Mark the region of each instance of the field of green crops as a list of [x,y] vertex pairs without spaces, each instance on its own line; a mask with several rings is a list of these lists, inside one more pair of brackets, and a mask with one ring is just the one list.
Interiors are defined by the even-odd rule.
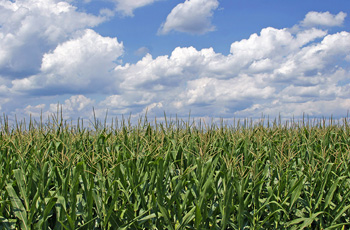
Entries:
[[254,123],[246,121],[235,121],[230,125],[200,125],[180,120],[149,123],[145,117],[133,126],[127,121],[115,122],[109,126],[94,120],[90,129],[87,121],[78,120],[75,125],[54,116],[46,122],[22,121],[10,126],[6,118],[2,118],[0,133],[0,229],[190,229],[349,229],[350,217],[350,129],[347,118],[336,124],[327,119],[282,123],[277,121]]

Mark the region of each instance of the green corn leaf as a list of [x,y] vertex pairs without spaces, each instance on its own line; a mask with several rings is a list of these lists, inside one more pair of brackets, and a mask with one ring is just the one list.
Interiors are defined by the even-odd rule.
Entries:
[[38,189],[35,194],[33,199],[31,200],[31,204],[30,211],[28,219],[28,223],[31,223],[32,222],[34,217],[36,214],[37,209],[36,204],[39,200],[40,203],[40,190]]
[[71,229],[75,229],[75,221],[71,216],[71,214],[70,216],[67,212],[66,215],[66,217],[68,221],[69,226]]
[[12,230],[16,229],[16,221],[18,220],[14,219],[7,219],[1,216],[0,217],[0,230],[4,229],[8,230]]
[[29,203],[27,195],[26,186],[26,182],[24,174],[22,170],[20,169],[16,169],[14,170],[13,171],[14,175],[16,179],[17,185],[18,185],[21,197],[24,201],[25,206],[26,210],[30,211],[29,210]]
[[199,229],[201,227],[199,227],[202,220],[203,219],[201,211],[202,211],[200,205],[197,205],[195,211],[195,229]]
[[289,226],[297,224],[302,222],[306,220],[308,220],[308,218],[302,217],[303,218],[298,218],[291,221],[287,223],[287,227],[289,227]]
[[55,205],[58,198],[56,197],[51,197],[46,205],[46,206],[42,214],[41,218],[37,224],[39,230],[40,229],[47,229],[47,223],[46,223],[50,213]]
[[97,213],[96,213],[99,218],[102,218],[103,216],[103,203],[101,198],[102,197],[98,195],[96,191],[95,190],[92,194],[92,196],[94,200],[94,205]]
[[55,205],[58,198],[56,197],[52,197],[50,198],[49,199],[49,200],[44,210],[43,215],[43,220],[46,221],[50,213],[53,209],[53,208]]
[[13,211],[16,217],[20,219],[21,223],[21,229],[30,229],[30,225],[28,223],[27,217],[27,213],[21,201],[18,197],[13,187],[10,184],[6,186],[6,189],[9,195],[11,202]]
[[230,212],[232,212],[231,209],[231,205],[233,194],[233,186],[228,185],[228,186],[225,187],[226,190],[224,194],[224,206],[222,210],[222,217],[223,215],[222,224],[222,230],[226,229],[226,227],[228,223]]
[[304,185],[303,183],[304,179],[303,175],[302,177],[299,178],[299,179],[293,187],[291,191],[292,193],[291,199],[290,208],[292,208],[294,204],[300,196],[302,189]]
[[172,230],[174,230],[174,226],[173,228],[169,215],[168,211],[158,202],[157,202],[159,209],[162,215],[165,219],[167,224],[167,229]]
[[68,221],[66,217],[66,202],[64,197],[62,196],[57,196],[57,199],[55,207],[56,211],[57,219],[58,223],[62,225],[62,226],[66,226],[63,224],[66,223]]
[[323,196],[324,193],[322,191],[324,191],[326,184],[327,184],[329,175],[334,164],[330,163],[328,165],[327,163],[327,168],[326,172],[324,176],[325,179],[323,181],[322,188],[321,186],[321,192],[320,190],[319,195],[316,203],[313,209],[314,211],[317,210],[318,207],[322,200]]
[[336,222],[344,213],[345,212],[350,209],[350,205],[345,206],[338,214],[337,212],[337,214],[333,220],[332,224]]
[[[267,222],[272,220],[270,219],[274,219],[272,217],[276,216],[274,215],[279,215],[282,211],[286,212],[285,211],[284,209],[276,209],[276,210],[268,214],[269,215],[265,217],[262,221],[262,222],[259,223],[257,229],[261,229],[262,227],[260,226],[262,226]],[[302,220],[298,222],[296,223],[298,223],[302,221]]]
[[146,221],[150,219],[153,219],[157,217],[155,213],[152,213],[144,217],[139,219],[138,222],[141,223]]
[[144,211],[139,215],[134,218],[128,223],[120,227],[118,227],[119,230],[126,229],[131,229],[130,226],[136,222],[143,222],[147,220],[152,219],[157,217],[157,215],[153,213],[144,217],[142,217],[144,214],[149,212],[151,210],[146,210],[148,211]]
[[340,223],[342,224],[338,224],[330,226],[324,229],[324,230],[337,229],[343,229],[341,230],[345,229],[345,226],[349,226],[350,224],[350,223]]
[[80,175],[83,171],[83,162],[79,162],[73,170],[73,176],[71,192],[71,211],[70,216],[71,220],[70,223],[70,227],[74,229],[75,228],[76,214],[77,196],[78,191],[79,187],[79,177]]
[[109,206],[109,210],[108,208],[107,215],[105,217],[103,225],[104,230],[105,229],[109,221],[111,215],[114,210],[114,206],[116,202],[119,197],[119,190],[116,190],[118,191],[114,194],[112,195],[114,196],[112,201],[108,204]]
[[[88,228],[92,228],[92,222],[91,224],[90,220],[93,220],[93,202],[94,200],[93,195],[94,183],[94,179],[92,174],[89,174],[89,183],[88,182],[86,178],[86,174],[84,173],[82,173],[82,177],[84,182],[84,188],[86,196],[87,202],[87,221],[89,222],[88,227]],[[89,186],[87,185],[89,184]]]
[[187,214],[183,217],[182,222],[177,228],[176,226],[176,230],[184,229],[185,226],[191,221],[195,218],[194,211],[195,213],[196,207],[195,205],[188,213],[185,213]]
[[342,177],[338,177],[337,179],[332,185],[326,196],[325,201],[324,209],[326,209],[333,198],[334,193],[338,185],[339,181],[347,177],[343,176]]
[[66,199],[64,200],[68,201],[68,194],[69,184],[70,178],[71,164],[66,170],[67,174],[66,172],[65,179],[63,176],[62,174],[62,178],[63,178],[64,178],[64,180],[62,179],[62,190],[62,194],[59,195],[61,195]]
[[325,212],[321,211],[316,213],[315,213],[311,215],[311,217],[305,219],[303,223],[300,227],[300,229],[303,229],[309,226],[313,223],[317,216]]

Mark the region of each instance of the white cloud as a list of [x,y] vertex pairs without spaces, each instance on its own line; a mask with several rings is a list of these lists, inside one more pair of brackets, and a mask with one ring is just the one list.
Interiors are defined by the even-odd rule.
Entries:
[[[212,48],[206,49],[199,51],[192,47],[186,47],[184,48],[176,47],[170,57],[166,56],[160,56],[155,59],[154,60],[150,54],[148,54],[141,60],[135,64],[122,66],[119,66],[115,69],[116,75],[125,80],[121,84],[122,88],[130,90],[139,90],[140,88],[158,91],[168,90],[173,87],[177,87],[185,81],[208,75],[209,74],[214,75],[221,70],[216,69],[215,63],[220,63],[220,61],[225,61],[226,58],[222,55],[216,54]],[[215,68],[215,70],[207,72],[208,68]]]
[[[88,109],[90,113],[92,110],[93,104],[94,106],[95,101],[82,95],[74,95],[76,96],[71,96],[69,99],[65,100],[64,104],[62,104],[61,103],[60,108],[62,107],[62,111],[65,111],[65,114],[70,113],[72,114],[82,112],[82,111]],[[49,111],[53,113],[57,111],[57,104],[50,104],[50,108]]]
[[243,75],[239,77],[226,80],[220,80],[213,78],[204,78],[198,79],[188,82],[188,87],[186,90],[186,94],[184,94],[184,102],[188,105],[199,103],[211,104],[212,103],[219,102],[228,103],[234,101],[241,101],[259,98],[262,99],[267,99],[272,96],[274,92],[274,88],[266,85],[262,85],[253,77]]
[[91,66],[91,68],[87,69],[87,73],[92,71],[100,65],[104,64],[108,71],[113,65],[110,63],[115,60],[123,54],[123,44],[118,42],[116,38],[103,37],[92,30],[86,29],[83,34],[56,47],[56,48],[53,52],[44,54],[42,62],[41,69],[44,72],[54,71],[56,73],[63,74],[70,70],[77,68],[81,68],[82,63],[87,67]]
[[47,91],[49,88],[53,94],[60,92],[60,94],[77,92],[96,92],[104,90],[112,79],[111,71],[116,65],[114,61],[123,54],[123,44],[118,42],[116,38],[103,37],[92,30],[88,29],[76,37],[57,46],[55,50],[49,53],[44,54],[41,67],[41,73],[27,78],[13,80],[13,86],[12,90],[19,92],[23,92],[36,90],[39,93],[41,89]]
[[138,56],[143,56],[150,52],[150,50],[146,47],[141,47],[135,51],[134,54]]
[[57,114],[59,120],[61,115],[60,113],[62,108],[63,119],[68,120],[66,119],[71,119],[76,122],[76,118],[90,118],[93,113],[93,107],[96,101],[82,95],[74,95],[65,100],[64,103],[56,104],[58,103],[52,103],[47,106],[44,104],[40,104],[32,106],[33,105],[29,105],[24,108],[24,112],[26,115],[30,115],[36,119],[42,115],[44,119],[48,118],[52,119],[52,116],[55,116],[57,120]]
[[203,34],[215,30],[215,26],[211,25],[211,19],[213,15],[213,11],[219,6],[219,2],[216,0],[187,0],[183,3],[181,3],[176,6],[167,17],[166,21],[162,24],[159,30],[158,34],[167,34],[172,30],[194,34]]
[[[268,27],[246,39],[232,43],[229,55],[216,54],[212,48],[199,50],[192,47],[177,47],[170,56],[161,56],[154,58],[150,55],[146,56],[136,64],[119,66],[115,69],[115,73],[122,78],[121,88],[128,92],[136,92],[140,93],[151,92],[155,93],[148,105],[161,102],[163,110],[185,114],[190,110],[195,111],[199,114],[227,116],[239,115],[258,116],[263,112],[276,114],[276,110],[282,110],[286,114],[293,115],[294,110],[283,108],[292,105],[296,113],[309,106],[315,106],[306,110],[312,114],[317,115],[321,114],[315,112],[323,102],[329,101],[344,100],[349,97],[350,69],[346,61],[350,50],[350,33],[344,31],[330,35],[325,31],[313,28],[297,30],[295,33],[288,29],[277,29]],[[346,109],[342,106],[323,108],[322,112],[328,114],[335,113],[339,114]],[[137,103],[132,100],[125,100],[128,96],[121,95],[124,108],[130,108]]]
[[[93,118],[93,108],[96,103],[95,100],[92,99],[83,95],[73,95],[61,101],[57,102],[58,97],[53,97],[51,98],[46,96],[36,97],[32,98],[34,99],[23,98],[24,103],[22,108],[17,106],[15,110],[11,112],[13,118],[16,113],[18,119],[20,120],[24,118],[28,119],[30,118],[37,120],[42,116],[44,123],[48,118],[52,121],[53,117],[60,119],[62,109],[63,120],[72,119],[72,121],[76,122],[78,118],[82,118],[87,119]],[[40,103],[37,102],[40,101]]]
[[151,4],[156,1],[160,1],[158,0],[113,0],[116,4],[116,10],[122,13],[123,15],[128,16],[134,16],[133,11],[138,8]]
[[268,104],[255,104],[248,108],[244,110],[235,113],[236,116],[245,117],[259,117],[260,114],[268,115],[272,118],[276,118],[279,116],[286,118],[292,118],[293,114],[296,118],[304,116],[303,114],[307,115],[311,117],[329,117],[332,115],[336,117],[345,116],[349,107],[350,103],[350,99],[336,98],[329,100],[311,100],[303,102],[293,103],[281,103],[277,102],[274,104],[266,103]]
[[10,99],[5,97],[0,96],[0,111],[2,112],[6,112],[4,111],[3,111],[3,107],[2,106],[6,103],[10,101]]
[[0,96],[7,95],[9,94],[9,88],[8,88],[10,85],[10,80],[7,80],[9,79],[2,77],[0,74]]
[[326,26],[331,27],[336,26],[340,26],[342,25],[347,14],[343,12],[340,12],[336,15],[334,15],[328,12],[316,12],[312,11],[307,14],[301,24],[304,26],[309,27],[321,25],[319,26]]
[[127,101],[126,98],[125,98],[120,95],[111,95],[113,96],[109,96],[103,101],[100,103],[110,108],[122,108],[126,107],[130,105],[130,102]]
[[275,58],[279,58],[298,50],[303,46],[308,43],[313,41],[317,38],[321,38],[325,36],[327,32],[320,30],[314,29],[303,31],[298,33],[296,37],[290,32],[286,29],[277,29],[270,27],[261,29],[260,36],[256,34],[252,34],[249,39],[245,39],[232,43],[230,52],[237,58],[242,59],[248,62],[254,59],[259,59],[269,57]]
[[78,30],[95,26],[104,21],[104,18],[95,16],[78,11],[75,7],[64,1],[46,0],[7,1],[3,0],[0,4],[0,72],[11,72],[19,74],[33,73],[39,71],[42,55],[43,53],[48,51],[53,48],[59,43],[64,41]]
[[105,98],[106,99],[100,102],[100,106],[106,107],[118,112],[119,113],[126,113],[131,112],[131,110],[137,108],[135,109],[141,110],[143,107],[148,105],[152,103],[156,98],[156,93],[147,91],[145,91],[139,90],[141,91],[131,92],[126,92],[125,91],[123,95],[112,95]]
[[29,105],[24,108],[24,113],[27,115],[35,117],[40,117],[42,115],[46,115],[48,114],[43,112],[45,112],[45,109],[46,105],[44,104],[40,104],[38,105],[34,105],[36,106]]
[[[345,115],[350,103],[350,68],[349,64],[350,42],[350,33],[345,31],[332,34],[324,30],[306,27],[301,27],[296,30],[286,28],[282,29],[267,27],[245,39],[233,42],[227,55],[216,53],[213,48],[209,48],[198,50],[193,47],[176,47],[170,55],[154,57],[148,54],[135,64],[117,64],[115,60],[123,56],[123,44],[115,38],[104,37],[89,29],[80,29],[51,50],[44,53],[40,62],[39,73],[27,77],[11,80],[0,77],[0,99],[7,98],[7,94],[16,96],[23,109],[17,111],[25,114],[31,111],[37,114],[42,108],[47,113],[56,111],[56,98],[49,95],[58,95],[64,101],[63,110],[67,111],[68,117],[91,116],[93,105],[97,114],[103,117],[109,108],[109,116],[132,113],[141,114],[148,110],[148,116],[162,116],[164,112],[186,117],[191,109],[193,116],[246,117],[260,117],[262,113],[271,117],[280,115],[285,116],[300,115],[304,112],[315,116],[332,114],[340,116]],[[25,101],[19,100],[22,94],[38,97],[22,97]],[[38,98],[46,100],[37,104]],[[0,102],[3,110],[7,105]]]
[[346,60],[346,56],[350,50],[350,34],[344,31],[339,33],[327,35],[321,42],[304,47],[288,55],[288,57],[285,62],[281,63],[274,71],[275,77],[279,78],[292,80],[296,82],[299,81],[299,84],[321,84],[325,79],[323,73],[328,70],[333,71],[337,62],[342,62]]
[[260,35],[254,34],[247,39],[235,42],[231,46],[231,54],[226,56],[215,52],[212,48],[204,49],[199,51],[192,47],[175,48],[170,56],[160,56],[154,59],[151,55],[147,55],[136,64],[122,66],[118,66],[115,70],[116,74],[125,80],[120,84],[122,88],[130,90],[135,90],[140,88],[158,91],[167,90],[170,88],[186,85],[186,82],[200,78],[211,77],[209,78],[226,79],[235,78],[241,74],[256,74],[261,73],[273,76],[274,70],[278,70],[282,68],[278,74],[282,74],[282,70],[287,65],[289,60],[293,60],[294,55],[301,50],[304,45],[311,42],[315,39],[325,36],[326,32],[314,29],[303,31],[296,35],[291,34],[287,29],[266,28],[261,31]]

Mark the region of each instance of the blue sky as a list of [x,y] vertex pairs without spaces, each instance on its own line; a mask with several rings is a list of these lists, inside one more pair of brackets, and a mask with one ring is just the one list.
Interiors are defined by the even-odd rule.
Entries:
[[190,111],[194,118],[260,118],[261,114],[272,117],[281,116],[285,118],[299,117],[304,114],[314,117],[345,117],[350,107],[350,5],[347,0],[321,1],[307,0],[283,1],[259,0],[66,0],[0,0],[0,112],[12,117],[38,117],[42,111],[45,117],[56,111],[58,101],[62,106],[65,119],[91,118],[93,106],[97,115],[103,118],[107,109],[110,117],[131,114],[136,118],[148,112],[149,117],[162,117],[164,112],[171,116],[187,117]]

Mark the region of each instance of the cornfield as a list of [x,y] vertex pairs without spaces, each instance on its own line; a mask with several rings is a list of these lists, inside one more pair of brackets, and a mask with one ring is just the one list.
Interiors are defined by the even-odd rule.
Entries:
[[197,124],[176,119],[163,122],[149,122],[146,117],[133,126],[127,121],[116,122],[111,125],[95,120],[90,128],[84,126],[84,121],[80,120],[74,125],[55,115],[46,122],[30,120],[28,125],[25,120],[10,126],[5,116],[1,123],[0,138],[0,229],[199,229],[347,229],[350,222],[350,130],[346,117],[341,124],[328,119],[311,120],[285,123],[277,121],[252,123],[247,120],[234,122],[233,125]]

